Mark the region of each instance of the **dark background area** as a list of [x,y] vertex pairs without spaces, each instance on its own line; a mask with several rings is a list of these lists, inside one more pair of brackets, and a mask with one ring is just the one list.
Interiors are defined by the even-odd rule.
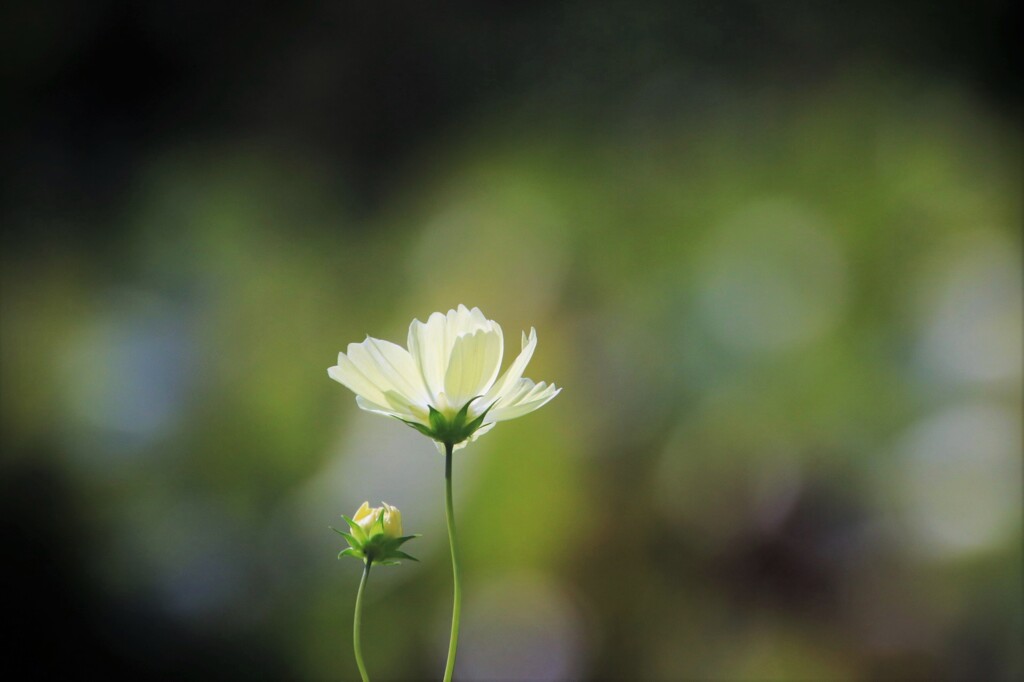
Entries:
[[[12,3],[5,10],[6,149],[4,199],[8,239],[79,239],[83,248],[102,247],[96,224],[112,224],[146,157],[166,148],[248,136],[278,144],[342,170],[350,200],[363,212],[378,209],[412,157],[458,131],[462,123],[482,110],[512,106],[524,117],[557,115],[591,127],[619,114],[645,80],[661,75],[651,116],[672,116],[681,109],[699,108],[732,92],[772,85],[796,91],[815,86],[860,60],[888,69],[955,82],[1011,120],[1020,112],[1020,62],[1012,32],[1011,2],[858,2],[745,2],[730,3],[684,2],[612,3],[561,2],[447,3],[440,8],[405,2],[378,7],[346,3],[254,3],[241,10],[231,3],[181,2]],[[26,212],[33,216],[33,229],[18,229]],[[41,213],[55,227],[37,229]]]

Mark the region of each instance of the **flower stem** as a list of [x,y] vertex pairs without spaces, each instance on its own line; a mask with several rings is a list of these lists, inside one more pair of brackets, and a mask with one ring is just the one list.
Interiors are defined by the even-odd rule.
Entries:
[[454,447],[450,444],[446,444],[445,474],[446,484],[446,516],[452,560],[454,588],[453,601],[453,610],[451,630],[447,661],[444,676],[444,682],[451,682],[455,664],[458,638],[461,603],[461,580],[457,546],[457,538],[454,517],[452,487],[452,452]]
[[356,662],[363,682],[369,682],[369,677],[364,663],[362,658],[360,637],[362,608],[362,601],[365,585],[368,579],[372,561],[367,560],[365,564],[364,569],[357,593],[353,629],[353,642]]

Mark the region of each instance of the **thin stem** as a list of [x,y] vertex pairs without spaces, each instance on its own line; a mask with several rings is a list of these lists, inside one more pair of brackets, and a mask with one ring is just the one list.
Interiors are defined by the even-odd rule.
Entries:
[[454,447],[450,444],[446,444],[445,474],[446,484],[446,516],[452,560],[454,587],[452,622],[448,654],[444,677],[444,682],[451,682],[455,664],[458,638],[461,603],[461,581],[460,568],[458,560],[457,539],[454,516],[452,488],[452,452]]
[[360,636],[361,628],[362,602],[365,585],[368,579],[372,561],[367,560],[365,564],[364,569],[357,593],[353,629],[353,642],[356,662],[363,682],[369,682],[369,677],[362,657]]

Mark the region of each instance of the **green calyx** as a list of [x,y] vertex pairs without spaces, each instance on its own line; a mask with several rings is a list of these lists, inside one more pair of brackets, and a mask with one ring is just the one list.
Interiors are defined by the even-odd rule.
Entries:
[[338,558],[345,556],[361,559],[366,563],[371,563],[379,565],[397,565],[403,560],[419,561],[415,558],[399,549],[405,542],[421,536],[419,534],[397,537],[384,533],[383,510],[371,527],[369,534],[357,523],[349,517],[342,515],[351,532],[344,532],[335,528],[330,528],[345,539],[349,546],[339,553]]
[[448,446],[454,446],[470,438],[483,424],[485,417],[493,405],[488,406],[481,414],[471,420],[467,419],[470,406],[481,395],[469,400],[454,417],[448,419],[432,406],[428,406],[430,426],[415,422],[399,419],[404,423],[436,441]]

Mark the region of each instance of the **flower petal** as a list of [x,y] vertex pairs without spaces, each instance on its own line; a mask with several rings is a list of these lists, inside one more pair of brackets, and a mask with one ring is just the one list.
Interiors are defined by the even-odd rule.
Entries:
[[555,397],[561,389],[543,382],[536,384],[530,379],[524,378],[518,381],[506,395],[502,396],[494,407],[488,414],[488,419],[495,421],[504,421],[520,417],[538,409]]
[[351,359],[345,353],[339,353],[337,365],[329,368],[328,373],[329,377],[347,387],[358,396],[362,396],[369,402],[381,407],[385,406],[387,402],[382,391],[374,381],[367,377]]
[[445,378],[445,391],[452,409],[458,409],[471,399],[487,392],[494,380],[500,367],[502,351],[502,336],[499,330],[480,329],[470,334],[464,334],[456,339],[452,349]]
[[397,344],[382,340],[375,339],[371,337],[364,344],[370,354],[376,361],[380,370],[388,379],[398,392],[409,398],[413,402],[424,405],[429,404],[429,399],[422,375],[417,365],[408,351]]
[[394,391],[389,391],[386,395],[386,405],[382,406],[371,402],[360,396],[356,396],[357,405],[365,411],[386,416],[397,417],[405,421],[411,421],[429,426],[429,419],[427,409],[410,403],[400,394]]
[[457,309],[449,310],[446,316],[447,343],[449,352],[453,347],[455,339],[459,336],[473,333],[480,330],[489,330],[492,324],[477,306],[470,310],[464,305],[460,304]]
[[379,405],[369,400],[358,394],[356,397],[357,406],[361,409],[368,412],[379,414],[386,416],[398,417],[409,418],[397,412],[389,406]]
[[[385,396],[389,391],[394,391],[403,395],[407,402],[422,405],[425,409],[427,402],[426,392],[419,372],[407,351],[396,344],[368,337],[365,341],[359,344],[348,344],[347,355],[357,369]],[[365,396],[377,404],[388,405],[388,400],[382,403],[373,396]]]
[[536,348],[537,342],[536,329],[532,327],[528,338],[524,332],[522,336],[522,351],[502,376],[491,387],[482,403],[487,405],[491,404],[519,381]]
[[409,352],[417,365],[432,399],[431,404],[438,406],[438,396],[444,389],[444,379],[450,352],[446,337],[447,331],[447,320],[444,314],[437,312],[430,315],[426,323],[415,320],[410,324],[408,339]]

